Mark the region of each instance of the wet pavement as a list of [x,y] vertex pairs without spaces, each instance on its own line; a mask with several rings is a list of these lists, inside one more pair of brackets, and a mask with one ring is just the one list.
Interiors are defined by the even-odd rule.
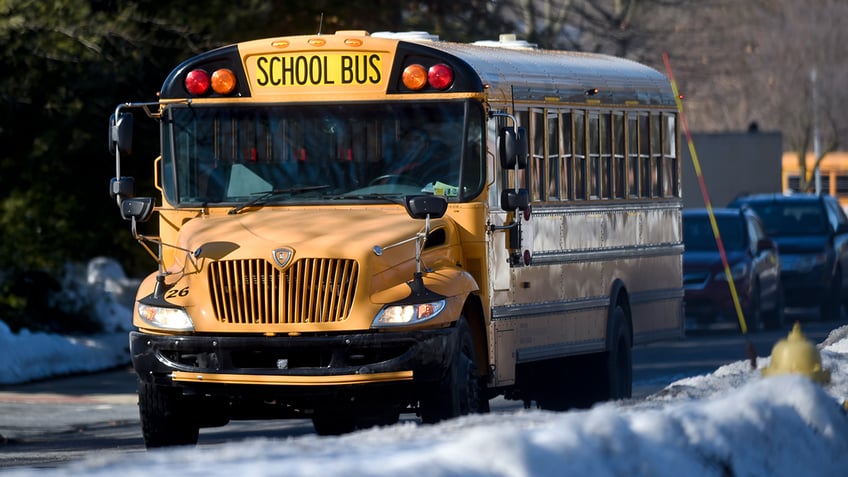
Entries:
[[30,438],[40,435],[73,431],[89,426],[107,423],[138,423],[138,415],[135,374],[129,367],[99,373],[56,378],[30,383],[0,386],[0,443]]

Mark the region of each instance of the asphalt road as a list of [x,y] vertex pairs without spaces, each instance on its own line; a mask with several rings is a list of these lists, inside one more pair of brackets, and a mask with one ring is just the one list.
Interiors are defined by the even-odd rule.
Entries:
[[[0,386],[0,469],[12,467],[52,467],[96,453],[132,453],[145,452],[138,419],[135,375],[129,367],[90,375],[66,377],[12,386]],[[727,363],[748,359],[747,342],[749,338],[759,356],[768,356],[773,345],[786,335],[787,331],[754,333],[745,338],[730,327],[688,333],[685,340],[658,343],[634,349],[634,398],[641,398],[659,390],[678,379],[708,373]],[[288,420],[284,421],[235,421],[224,427],[202,430],[198,445],[211,446],[252,437],[280,438],[310,434],[313,428],[310,420]],[[830,330],[844,323],[826,323],[806,322],[802,324],[804,334],[815,343],[822,342]],[[491,402],[493,412],[509,412],[522,407],[521,403],[497,398]]]

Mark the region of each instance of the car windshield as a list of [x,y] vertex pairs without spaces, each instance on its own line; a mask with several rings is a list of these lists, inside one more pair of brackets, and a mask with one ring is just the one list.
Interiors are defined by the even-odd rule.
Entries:
[[825,233],[827,224],[824,210],[818,202],[778,202],[749,203],[749,206],[758,214],[764,225],[767,234],[771,236],[793,236],[820,235]]
[[[167,201],[179,206],[239,205],[262,197],[262,204],[284,202],[323,203],[347,201],[385,202],[387,196],[432,193],[443,195],[453,201],[469,200],[482,190],[484,180],[483,111],[478,103],[467,101],[417,103],[341,104],[239,107],[234,105],[207,107],[175,105],[168,108],[163,119],[162,183]],[[267,194],[279,190],[299,192],[284,194]]]
[[[717,242],[708,216],[684,216],[683,223],[683,233],[685,249],[689,251],[718,251]],[[746,246],[746,237],[743,223],[741,217],[715,217],[724,248],[730,251],[743,250]]]

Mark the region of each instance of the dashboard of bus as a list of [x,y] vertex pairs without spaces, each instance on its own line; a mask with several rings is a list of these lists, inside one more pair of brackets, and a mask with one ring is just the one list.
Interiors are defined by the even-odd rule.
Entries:
[[175,205],[188,207],[241,204],[261,198],[263,204],[298,203],[322,204],[349,201],[379,202],[405,195],[433,193],[446,196],[449,201],[468,201],[480,193],[485,180],[484,112],[479,102],[462,101],[255,105],[217,104],[204,106],[181,104],[167,107],[162,117],[162,186],[166,200]]

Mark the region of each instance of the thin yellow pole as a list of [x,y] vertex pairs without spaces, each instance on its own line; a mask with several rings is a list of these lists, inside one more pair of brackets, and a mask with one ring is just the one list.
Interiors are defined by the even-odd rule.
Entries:
[[663,59],[679,113],[681,121],[686,137],[691,157],[704,201],[706,206],[711,226],[722,262],[735,309],[742,333],[747,334],[748,328],[740,303],[723,244],[709,197],[694,144],[685,115],[681,99],[671,68],[668,55],[667,53],[663,53]]

